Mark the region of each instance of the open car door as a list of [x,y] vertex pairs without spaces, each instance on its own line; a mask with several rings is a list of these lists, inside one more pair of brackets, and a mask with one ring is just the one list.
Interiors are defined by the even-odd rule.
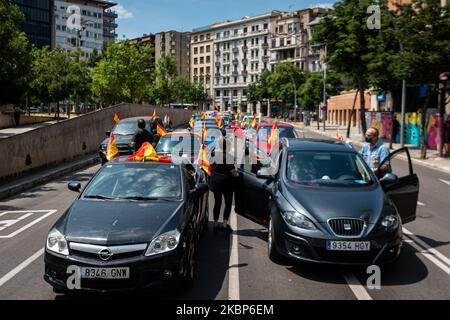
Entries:
[[[416,217],[416,212],[419,190],[419,181],[417,176],[413,171],[412,163],[408,148],[403,148],[395,151],[379,165],[378,170],[383,176],[381,169],[385,164],[389,166],[388,172],[392,172],[399,179],[395,182],[386,184],[386,183],[383,184],[383,188],[386,193],[394,203],[401,217],[403,224],[414,221]],[[399,156],[407,157],[405,162],[404,159],[399,159]]]

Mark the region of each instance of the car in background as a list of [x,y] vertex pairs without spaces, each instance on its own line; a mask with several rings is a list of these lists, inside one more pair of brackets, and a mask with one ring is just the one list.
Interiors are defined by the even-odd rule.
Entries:
[[[248,141],[251,141],[256,147],[258,149],[267,154],[271,153],[271,146],[268,142],[273,125],[274,124],[262,123],[257,125],[256,129],[251,132],[251,135],[248,136]],[[281,141],[282,138],[297,138],[297,134],[293,125],[285,123],[277,123],[278,129],[278,137]]]
[[134,148],[132,145],[132,139],[135,133],[138,128],[138,120],[143,119],[146,123],[146,130],[150,131],[154,135],[156,135],[156,126],[152,125],[151,121],[151,117],[134,117],[120,120],[111,130],[106,131],[106,137],[100,145],[99,150],[99,156],[103,166],[107,161],[106,156],[106,152],[110,137],[111,133],[113,133],[120,155],[130,155],[134,153]]
[[[207,208],[199,206],[199,199],[208,195],[208,186],[200,180],[191,166],[182,164],[134,161],[125,161],[121,158],[109,162],[98,171],[83,190],[79,182],[69,182],[69,189],[80,193],[71,206],[51,228],[45,244],[45,269],[44,278],[58,294],[82,291],[103,292],[137,290],[177,284],[191,286],[196,274],[196,256],[198,241],[207,221]],[[67,287],[68,271],[71,266],[76,268],[80,277],[80,287],[74,289]]]
[[217,126],[217,125],[214,118],[213,121],[209,120],[199,121],[195,122],[194,126],[195,127],[191,129],[191,132],[201,135],[204,129],[204,125],[206,124],[207,134],[206,138],[204,142],[206,147],[213,147],[216,140],[217,140],[218,136],[222,131]]
[[[410,155],[407,148],[398,150],[391,154],[378,168],[389,162],[392,170],[378,179],[359,154],[345,143],[321,140],[305,139],[283,139],[280,156],[276,164],[269,157],[258,165],[246,164],[239,168],[240,178],[235,196],[235,209],[237,213],[242,214],[268,227],[268,256],[274,261],[278,261],[282,256],[299,261],[330,264],[350,264],[360,265],[383,264],[394,262],[400,255],[402,244],[402,225],[415,220],[419,188],[419,180],[413,169]],[[404,154],[408,160],[409,168],[407,172],[396,167],[392,162],[399,154]]]
[[156,147],[156,151],[158,155],[164,156],[168,156],[172,157],[175,153],[178,157],[187,159],[192,164],[197,161],[202,144],[202,138],[200,134],[194,132],[181,130],[169,133],[165,136],[161,137]]

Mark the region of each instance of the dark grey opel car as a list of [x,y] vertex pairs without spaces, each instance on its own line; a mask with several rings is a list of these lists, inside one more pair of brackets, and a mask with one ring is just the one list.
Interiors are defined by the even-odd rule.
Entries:
[[[270,161],[263,161],[257,165],[245,164],[240,169],[240,181],[236,197],[236,211],[268,227],[268,255],[274,261],[283,256],[302,261],[338,264],[383,264],[395,261],[400,254],[402,243],[402,225],[415,219],[419,188],[419,181],[413,170],[408,150],[404,148],[393,153],[385,163],[389,160],[391,171],[384,173],[372,171],[354,149],[344,143],[318,140],[282,140],[277,174],[273,175],[269,174]],[[408,161],[405,166],[399,165],[399,160],[393,160],[400,154],[406,154]]]

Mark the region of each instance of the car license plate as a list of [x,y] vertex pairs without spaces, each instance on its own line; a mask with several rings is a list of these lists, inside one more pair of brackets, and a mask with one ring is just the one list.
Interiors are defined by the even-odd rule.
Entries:
[[130,275],[130,271],[128,267],[120,268],[102,268],[86,267],[82,267],[81,270],[81,278],[90,279],[129,279]]
[[370,242],[368,241],[329,241],[331,240],[327,241],[327,250],[332,251],[370,251]]

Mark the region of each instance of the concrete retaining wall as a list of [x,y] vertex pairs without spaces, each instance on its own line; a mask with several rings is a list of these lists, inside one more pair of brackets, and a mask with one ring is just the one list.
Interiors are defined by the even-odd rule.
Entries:
[[147,105],[120,104],[115,106],[100,110],[78,118],[63,121],[59,123],[6,138],[0,140],[0,181],[23,173],[30,170],[71,160],[80,156],[97,152],[100,143],[105,137],[105,131],[113,128],[113,118],[115,111],[123,118],[139,116],[151,116],[155,109],[157,116],[163,118],[167,113],[175,126],[188,122],[193,112],[185,110],[161,108]]
[[[53,116],[46,117],[36,116],[29,116],[22,114],[20,118],[20,125],[25,125],[29,124],[40,123],[54,120]],[[0,114],[0,129],[15,127],[15,123],[13,114],[12,113],[8,113],[6,114]]]

